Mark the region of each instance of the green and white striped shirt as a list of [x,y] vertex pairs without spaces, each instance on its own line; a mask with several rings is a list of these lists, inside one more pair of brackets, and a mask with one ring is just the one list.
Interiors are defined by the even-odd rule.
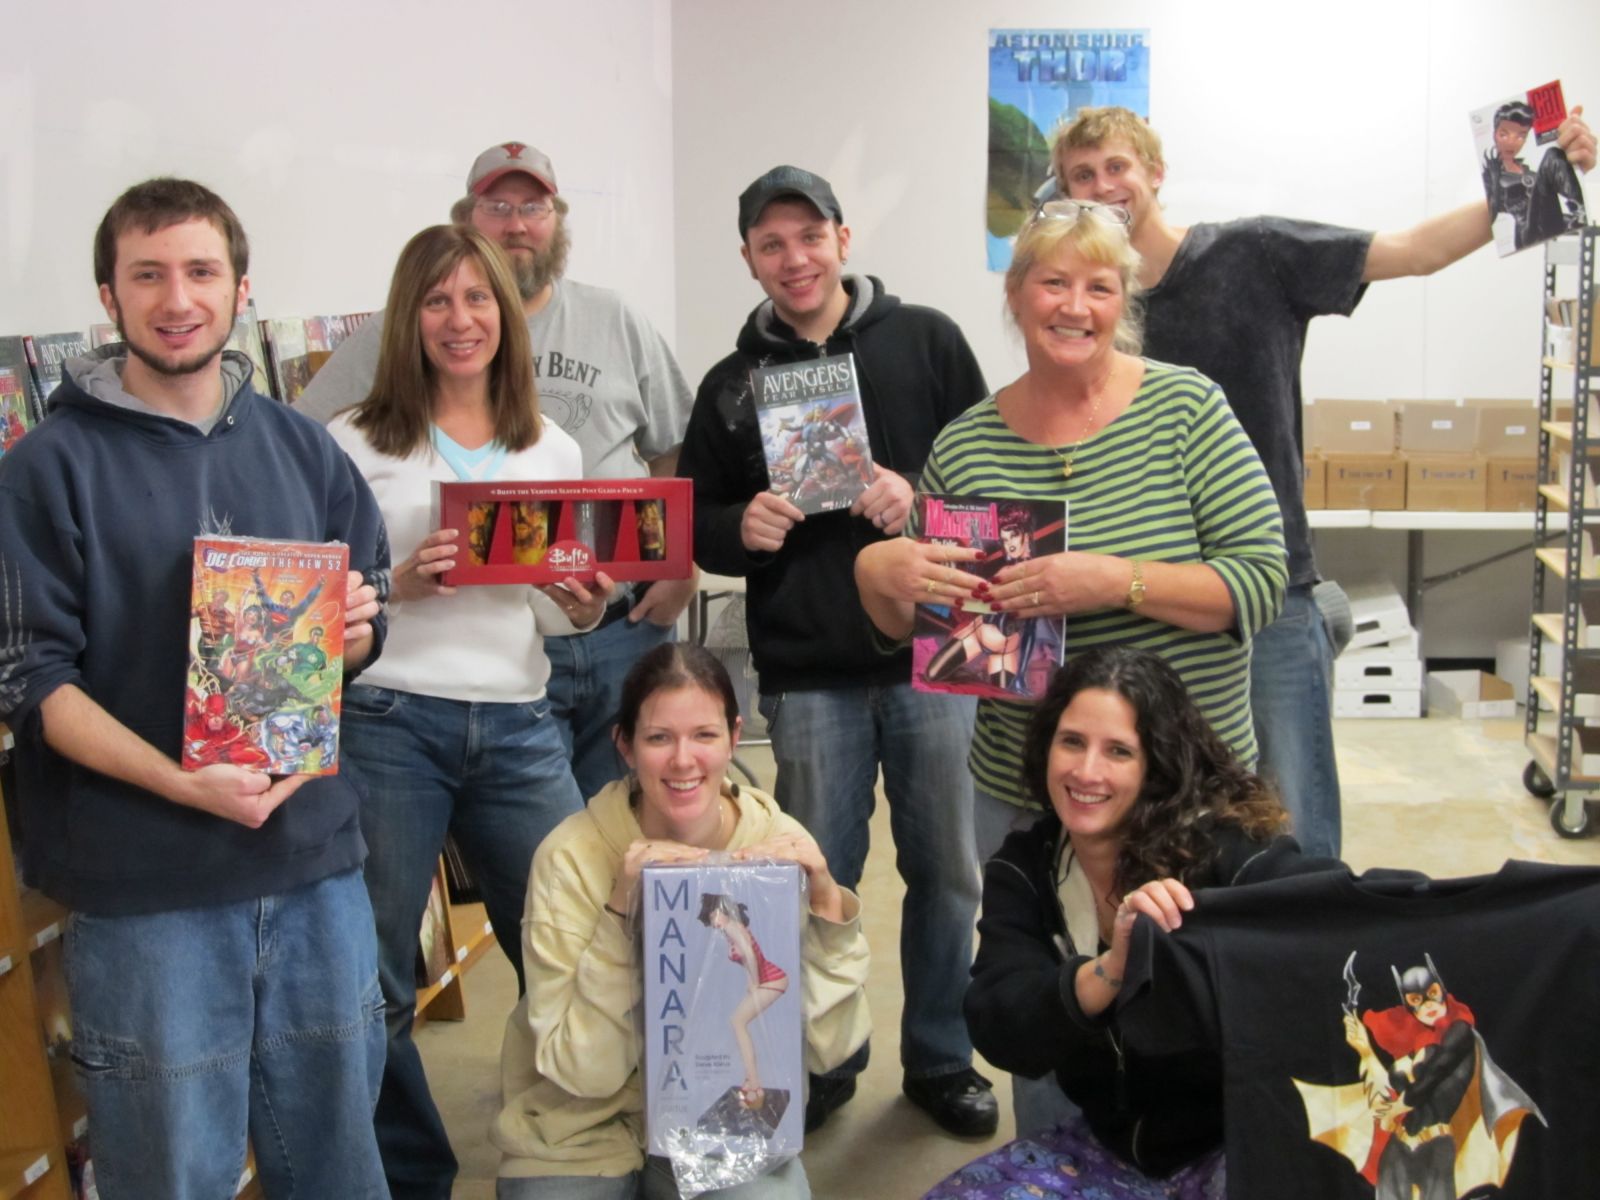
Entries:
[[[1067,621],[1066,654],[1101,645],[1133,645],[1159,653],[1178,671],[1205,717],[1247,765],[1257,760],[1249,697],[1249,638],[1278,614],[1288,574],[1279,506],[1259,458],[1215,383],[1192,370],[1147,360],[1145,376],[1129,408],[1077,448],[1071,478],[1063,478],[1063,456],[1054,448],[1025,441],[1006,426],[992,395],[947,425],[936,441],[919,487],[927,493],[1010,499],[1066,500],[1068,507],[1068,549],[1147,561],[1208,564],[1219,573],[1235,603],[1236,625],[1227,633],[1193,632],[1119,608],[1073,615]],[[978,787],[1015,805],[1027,803],[1021,772],[1021,748],[1032,706],[1020,702],[981,698],[969,764]]]

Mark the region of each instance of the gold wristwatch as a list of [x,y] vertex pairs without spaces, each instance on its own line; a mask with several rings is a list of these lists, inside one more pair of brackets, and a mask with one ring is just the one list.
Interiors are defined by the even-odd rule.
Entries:
[[1125,602],[1125,607],[1130,611],[1135,610],[1144,602],[1146,595],[1146,586],[1144,578],[1142,562],[1135,560],[1132,565],[1132,576]]

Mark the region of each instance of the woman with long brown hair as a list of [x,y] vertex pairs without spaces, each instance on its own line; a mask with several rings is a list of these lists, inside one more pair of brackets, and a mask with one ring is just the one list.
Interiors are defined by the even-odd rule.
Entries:
[[432,496],[438,480],[579,479],[583,468],[577,443],[540,415],[527,330],[511,270],[498,247],[470,227],[440,225],[416,234],[401,252],[390,291],[378,369],[371,394],[328,426],[372,487],[401,560],[392,573],[389,632],[382,659],[344,693],[344,758],[363,788],[362,830],[369,847],[365,875],[379,931],[380,968],[390,1039],[376,1122],[386,1171],[396,1192],[448,1191],[456,1164],[410,1035],[415,1003],[414,965],[421,919],[445,835],[452,833],[481,891],[497,938],[521,978],[520,924],[528,864],[546,833],[583,803],[544,692],[550,669],[542,639],[594,626],[612,586],[602,574],[595,592],[578,585],[451,588],[438,581],[469,549],[462,530],[433,528]]

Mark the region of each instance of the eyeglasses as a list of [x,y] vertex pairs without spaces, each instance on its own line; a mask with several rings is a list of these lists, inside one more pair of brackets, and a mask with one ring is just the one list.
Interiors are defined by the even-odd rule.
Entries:
[[1087,215],[1113,226],[1126,228],[1131,222],[1131,215],[1126,209],[1119,206],[1069,199],[1055,199],[1040,204],[1034,215],[1033,220],[1063,220],[1074,223]]
[[498,221],[508,220],[515,214],[528,221],[544,218],[552,212],[553,206],[548,200],[527,202],[516,204],[501,200],[478,200],[475,206],[476,210],[485,216]]

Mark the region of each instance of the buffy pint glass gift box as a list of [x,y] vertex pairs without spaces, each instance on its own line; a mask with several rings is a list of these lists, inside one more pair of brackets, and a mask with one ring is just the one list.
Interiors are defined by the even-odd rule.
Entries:
[[686,578],[691,574],[692,482],[684,479],[646,478],[636,480],[437,482],[435,497],[436,528],[452,528],[461,531],[461,553],[440,582],[450,586],[493,584],[551,584],[570,579],[588,585],[599,571],[620,582]]

